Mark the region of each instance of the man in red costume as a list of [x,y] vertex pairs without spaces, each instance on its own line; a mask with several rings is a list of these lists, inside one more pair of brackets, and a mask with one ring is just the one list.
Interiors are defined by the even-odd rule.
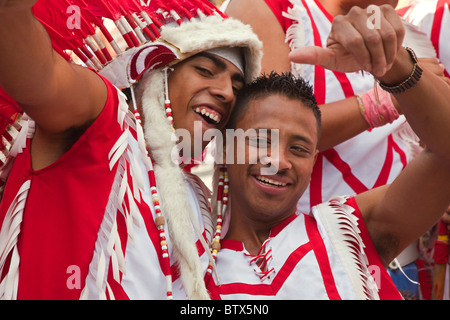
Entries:
[[[6,184],[0,208],[0,298],[7,299],[138,299],[209,299],[203,279],[210,258],[208,239],[212,233],[207,194],[197,178],[184,172],[172,156],[175,146],[172,131],[182,128],[193,134],[195,120],[203,125],[202,133],[209,128],[220,128],[225,124],[234,105],[237,90],[259,72],[260,42],[249,27],[236,20],[228,19],[207,1],[149,1],[145,7],[134,1],[81,0],[77,1],[21,1],[0,0],[0,86],[24,111],[22,129],[11,149],[0,175]],[[70,59],[66,48],[98,73],[65,60]],[[130,112],[125,96],[117,88],[130,88],[135,106]],[[98,32],[103,34],[104,42],[99,41]],[[104,18],[114,20],[109,25]],[[112,30],[118,34],[111,38]]]

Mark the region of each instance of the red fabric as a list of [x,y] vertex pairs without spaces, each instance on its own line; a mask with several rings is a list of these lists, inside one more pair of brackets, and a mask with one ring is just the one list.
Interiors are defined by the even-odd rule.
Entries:
[[265,0],[266,3],[274,14],[282,27],[284,31],[286,31],[290,25],[290,22],[282,16],[282,12],[287,12],[287,9],[293,5],[288,1],[272,0]]
[[419,258],[415,262],[417,266],[419,287],[422,298],[421,300],[431,300],[432,298],[432,282],[433,284],[432,268],[428,262],[424,260]]
[[[450,251],[450,243],[449,243],[438,238],[435,242],[434,250],[434,254],[433,258],[435,263],[442,263],[444,264],[449,263]],[[450,236],[450,232],[447,227],[447,224],[442,220],[440,220],[438,224],[437,230],[438,232],[438,237],[447,238],[447,240]]]
[[[26,179],[31,179],[31,187],[24,212],[18,244],[20,259],[18,299],[78,299],[85,282],[100,224],[102,220],[116,169],[109,170],[108,154],[121,133],[117,118],[117,109],[118,101],[116,89],[106,81],[108,89],[108,98],[103,111],[72,148],[51,165],[41,170],[31,170],[30,147],[30,140],[28,140],[26,149],[17,156],[8,180],[0,208],[0,223],[4,218],[6,213],[19,188]],[[79,288],[69,289],[66,281],[73,275],[79,277]],[[67,273],[70,266],[78,267],[79,273]]]

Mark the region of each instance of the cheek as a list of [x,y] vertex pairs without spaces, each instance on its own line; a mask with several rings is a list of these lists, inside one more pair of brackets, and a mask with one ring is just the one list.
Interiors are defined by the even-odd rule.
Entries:
[[299,189],[306,189],[311,180],[312,172],[314,165],[314,161],[313,161],[307,160],[309,161],[304,161],[301,166],[296,166],[297,182],[298,186],[296,187]]
[[188,89],[190,88],[186,86],[186,81],[181,81],[184,80],[177,75],[179,74],[173,74],[169,79],[168,83],[169,91],[168,89],[169,96],[172,112],[174,119],[178,118],[179,120],[184,117],[186,112],[189,101],[190,94]]

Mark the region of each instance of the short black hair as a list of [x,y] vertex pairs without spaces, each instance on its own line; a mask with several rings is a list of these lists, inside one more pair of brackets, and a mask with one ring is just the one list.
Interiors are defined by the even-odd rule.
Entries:
[[244,86],[239,92],[237,96],[235,107],[230,117],[230,119],[226,127],[235,129],[235,127],[239,119],[241,119],[247,110],[250,102],[256,99],[265,97],[276,94],[283,96],[289,99],[298,100],[304,105],[312,110],[317,121],[318,135],[320,138],[321,128],[321,113],[314,96],[312,86],[302,78],[297,78],[289,72],[280,74],[272,71],[270,74],[264,74],[255,79],[254,81]]

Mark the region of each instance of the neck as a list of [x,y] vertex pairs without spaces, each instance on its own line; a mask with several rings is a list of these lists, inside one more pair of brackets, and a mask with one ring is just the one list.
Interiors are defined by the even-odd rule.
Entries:
[[266,225],[256,222],[236,214],[232,208],[232,217],[228,231],[225,237],[225,239],[237,240],[243,242],[246,249],[252,254],[256,254],[259,250],[263,243],[269,236],[271,228]]
[[251,254],[257,254],[265,240],[269,237],[271,229],[290,216],[295,212],[295,208],[285,213],[275,213],[272,217],[265,219],[260,218],[267,216],[263,213],[253,211],[245,206],[240,204],[235,201],[231,201],[231,219],[228,231],[225,237],[225,239],[235,240],[243,242],[246,249]]

